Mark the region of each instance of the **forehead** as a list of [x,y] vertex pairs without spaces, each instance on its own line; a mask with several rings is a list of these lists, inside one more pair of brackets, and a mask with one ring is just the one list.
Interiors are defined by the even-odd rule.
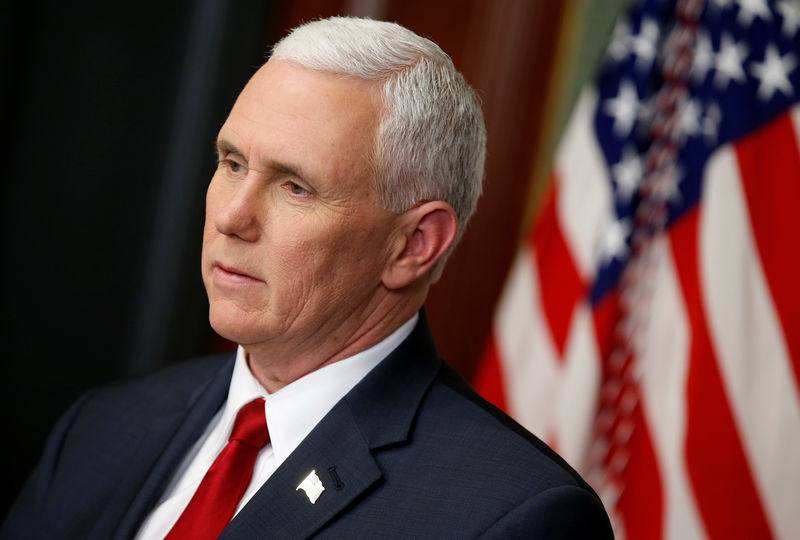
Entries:
[[252,167],[258,162],[289,161],[313,174],[354,174],[354,170],[366,167],[373,153],[381,108],[380,87],[377,83],[299,67],[283,61],[270,61],[259,69],[241,93],[220,132],[219,140],[231,144],[245,154]]

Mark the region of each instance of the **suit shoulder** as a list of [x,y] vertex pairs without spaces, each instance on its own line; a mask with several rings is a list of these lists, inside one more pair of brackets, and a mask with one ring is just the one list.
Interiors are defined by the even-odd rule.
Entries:
[[487,465],[499,470],[505,470],[515,475],[522,471],[523,477],[533,471],[527,479],[536,484],[536,489],[548,489],[560,486],[575,486],[595,493],[575,470],[543,441],[523,427],[504,412],[479,396],[470,385],[447,364],[443,364],[442,368],[430,389],[420,416],[434,415],[443,433],[452,433],[453,436],[468,440],[469,452],[480,452],[484,454]]
[[150,373],[131,377],[90,390],[79,403],[79,408],[74,410],[75,421],[72,431],[82,426],[89,431],[101,425],[108,432],[125,431],[127,426],[141,424],[183,410],[197,399],[210,385],[227,387],[233,365],[233,354],[225,354],[202,357],[181,362]]
[[223,353],[190,359],[144,374],[134,376],[99,387],[94,392],[94,399],[127,399],[148,396],[158,399],[159,395],[173,400],[178,396],[188,396],[197,390],[199,385],[212,379],[225,369],[232,370],[233,360],[233,353]]
[[[186,425],[176,446],[178,458],[204,427],[227,393],[232,365],[232,354],[190,360],[155,372],[93,389],[82,396],[62,417],[50,435],[38,465],[21,493],[3,532],[13,536],[30,528],[30,516],[37,516],[42,537],[87,538],[91,527],[99,527],[94,537],[110,537],[111,533],[103,529],[111,523],[105,518],[125,510],[122,505],[112,506],[108,503],[120,494],[132,497],[153,466],[154,459],[162,459],[162,451],[177,437],[179,428]],[[185,420],[190,413],[196,415],[201,421]]]
[[[405,439],[378,447],[374,455],[382,475],[382,481],[375,489],[375,496],[350,511],[347,523],[357,523],[359,531],[369,531],[368,537],[484,538],[609,538],[610,526],[601,502],[595,493],[568,464],[539,439],[477,395],[472,388],[445,363],[436,372],[422,397]],[[390,517],[384,510],[376,510],[382,501],[391,501]],[[570,535],[572,531],[583,531],[589,529],[600,531],[586,536]],[[344,537],[332,528],[329,537]],[[382,400],[375,400],[375,409],[381,409]],[[398,531],[394,536],[385,534],[386,530]],[[373,521],[372,516],[379,514],[381,519]]]

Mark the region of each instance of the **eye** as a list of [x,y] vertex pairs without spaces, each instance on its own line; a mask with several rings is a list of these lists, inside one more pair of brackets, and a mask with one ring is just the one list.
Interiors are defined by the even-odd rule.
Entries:
[[237,161],[230,159],[219,159],[219,165],[224,167],[229,174],[236,175],[246,174],[246,167],[242,164]]
[[297,195],[309,195],[310,192],[298,184],[294,182],[286,182],[284,185],[285,188],[289,190],[292,194]]

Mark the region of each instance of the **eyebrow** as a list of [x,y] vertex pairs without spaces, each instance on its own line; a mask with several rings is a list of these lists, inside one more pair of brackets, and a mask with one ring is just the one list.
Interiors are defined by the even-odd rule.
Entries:
[[309,182],[313,180],[303,173],[302,169],[299,167],[284,163],[270,160],[267,164],[270,168],[295,177]]
[[[311,182],[313,179],[306,175],[300,166],[290,164],[273,160],[269,160],[265,164],[268,168]],[[221,154],[226,153],[237,154],[243,156],[243,154],[234,144],[227,140],[223,139],[219,139],[216,143],[215,148],[218,158]]]
[[215,151],[218,157],[221,153],[232,153],[242,155],[241,151],[232,143],[224,139],[218,139],[215,144]]

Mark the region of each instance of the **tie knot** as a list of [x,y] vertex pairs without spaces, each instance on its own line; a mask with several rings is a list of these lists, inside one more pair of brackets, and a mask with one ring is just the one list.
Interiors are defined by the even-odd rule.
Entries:
[[261,398],[257,398],[242,407],[237,414],[229,441],[237,440],[243,443],[257,448],[261,448],[269,442],[269,435],[265,417],[264,408],[265,399]]

